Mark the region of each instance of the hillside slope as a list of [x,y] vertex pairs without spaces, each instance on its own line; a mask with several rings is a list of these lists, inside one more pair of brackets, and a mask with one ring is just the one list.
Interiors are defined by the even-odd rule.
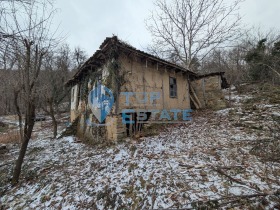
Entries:
[[0,187],[0,201],[3,209],[36,209],[40,208],[67,209],[127,209],[190,208],[202,207],[247,209],[251,207],[261,209],[280,208],[280,180],[279,120],[280,116],[279,88],[268,90],[248,85],[242,87],[243,93],[238,95],[235,90],[231,97],[233,107],[218,111],[204,110],[193,113],[193,121],[186,124],[168,126],[157,136],[143,138],[105,147],[94,147],[76,142],[74,137],[68,137],[58,140],[51,140],[40,134],[37,139],[31,142],[27,153],[20,184],[12,188],[5,179],[11,174],[12,164],[6,164],[14,160],[18,152],[18,148],[9,146],[10,152],[0,156],[0,172],[2,179]]

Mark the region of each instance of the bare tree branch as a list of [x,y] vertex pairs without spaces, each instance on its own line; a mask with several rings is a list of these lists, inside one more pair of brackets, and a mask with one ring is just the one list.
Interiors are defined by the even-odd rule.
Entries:
[[170,60],[174,56],[178,58],[180,64],[188,68],[192,69],[192,62],[194,58],[200,61],[211,51],[225,43],[236,39],[240,32],[241,18],[238,13],[239,5],[244,0],[235,0],[231,5],[226,4],[224,0],[173,0],[171,4],[169,4],[164,0],[157,0],[155,3],[157,10],[151,13],[150,17],[146,22],[147,27],[153,37],[153,44],[150,48],[158,55]]

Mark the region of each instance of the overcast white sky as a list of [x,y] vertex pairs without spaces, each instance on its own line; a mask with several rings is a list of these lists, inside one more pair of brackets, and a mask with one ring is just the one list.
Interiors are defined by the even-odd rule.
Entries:
[[[56,23],[60,23],[60,29],[66,36],[66,40],[72,48],[79,46],[86,51],[91,56],[98,48],[105,38],[114,34],[123,40],[128,42],[136,48],[144,50],[151,41],[150,33],[146,29],[144,20],[149,16],[150,11],[154,9],[153,2],[152,0],[81,0],[57,0],[56,6],[60,9],[56,18]],[[272,27],[280,29],[280,0],[245,0],[241,6],[240,13],[243,17],[244,24],[260,26],[268,28]]]

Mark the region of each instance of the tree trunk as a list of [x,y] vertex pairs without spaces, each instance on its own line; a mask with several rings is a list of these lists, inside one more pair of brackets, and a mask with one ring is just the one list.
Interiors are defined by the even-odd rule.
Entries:
[[50,115],[52,119],[53,129],[53,138],[56,138],[57,134],[57,122],[55,116],[55,114],[53,106],[53,102],[52,101],[49,103],[50,109]]
[[14,93],[14,103],[18,117],[19,125],[20,133],[21,141],[22,143],[24,139],[23,138],[22,120],[22,117],[18,103],[18,100],[19,90],[15,90]]
[[57,122],[54,116],[51,116],[53,124],[53,138],[56,138],[57,136]]
[[12,180],[12,185],[14,185],[18,183],[21,171],[21,169],[24,158],[28,145],[29,141],[31,137],[34,125],[35,113],[35,109],[34,102],[32,99],[28,104],[28,106],[26,112],[25,118],[24,135],[24,139],[21,146],[18,158],[16,162],[16,165],[14,169]]
[[53,138],[56,138],[57,136],[57,121],[55,117],[55,114],[53,100],[51,99],[47,99],[47,103],[50,109],[49,111],[47,106],[46,108],[42,107],[42,108],[45,112],[46,113],[50,116],[52,120],[53,130]]

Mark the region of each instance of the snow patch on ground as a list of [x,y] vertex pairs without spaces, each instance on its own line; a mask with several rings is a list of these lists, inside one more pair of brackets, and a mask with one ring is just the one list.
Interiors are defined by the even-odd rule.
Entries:
[[[257,132],[248,132],[246,127],[236,127],[236,123],[247,125],[256,122],[254,117],[260,117],[258,112],[253,113],[240,117],[245,112],[238,106],[214,112],[206,111],[194,117],[192,123],[170,126],[157,136],[142,138],[138,141],[133,141],[114,145],[109,147],[99,148],[76,142],[74,137],[67,137],[53,140],[44,136],[51,134],[49,130],[42,130],[37,139],[30,142],[23,167],[21,181],[18,186],[13,187],[6,183],[0,187],[0,205],[5,209],[124,209],[195,208],[197,202],[204,203],[218,201],[226,202],[225,198],[258,194],[270,194],[265,197],[268,207],[273,208],[279,198],[274,193],[280,189],[279,182],[279,172],[280,164],[276,162],[264,162],[251,153],[253,146],[252,142],[269,137],[269,133],[264,129]],[[18,155],[18,147],[11,147],[9,154],[0,158],[0,165],[13,161]],[[278,107],[262,106],[268,112],[262,111],[263,118],[272,114],[279,113]],[[12,164],[1,167],[11,175]],[[229,115],[230,110],[235,110],[235,118],[231,119]],[[253,203],[259,203],[263,197],[256,197]],[[269,120],[263,120],[264,124]],[[251,121],[247,124],[243,121]],[[223,206],[227,208],[232,206]]]

